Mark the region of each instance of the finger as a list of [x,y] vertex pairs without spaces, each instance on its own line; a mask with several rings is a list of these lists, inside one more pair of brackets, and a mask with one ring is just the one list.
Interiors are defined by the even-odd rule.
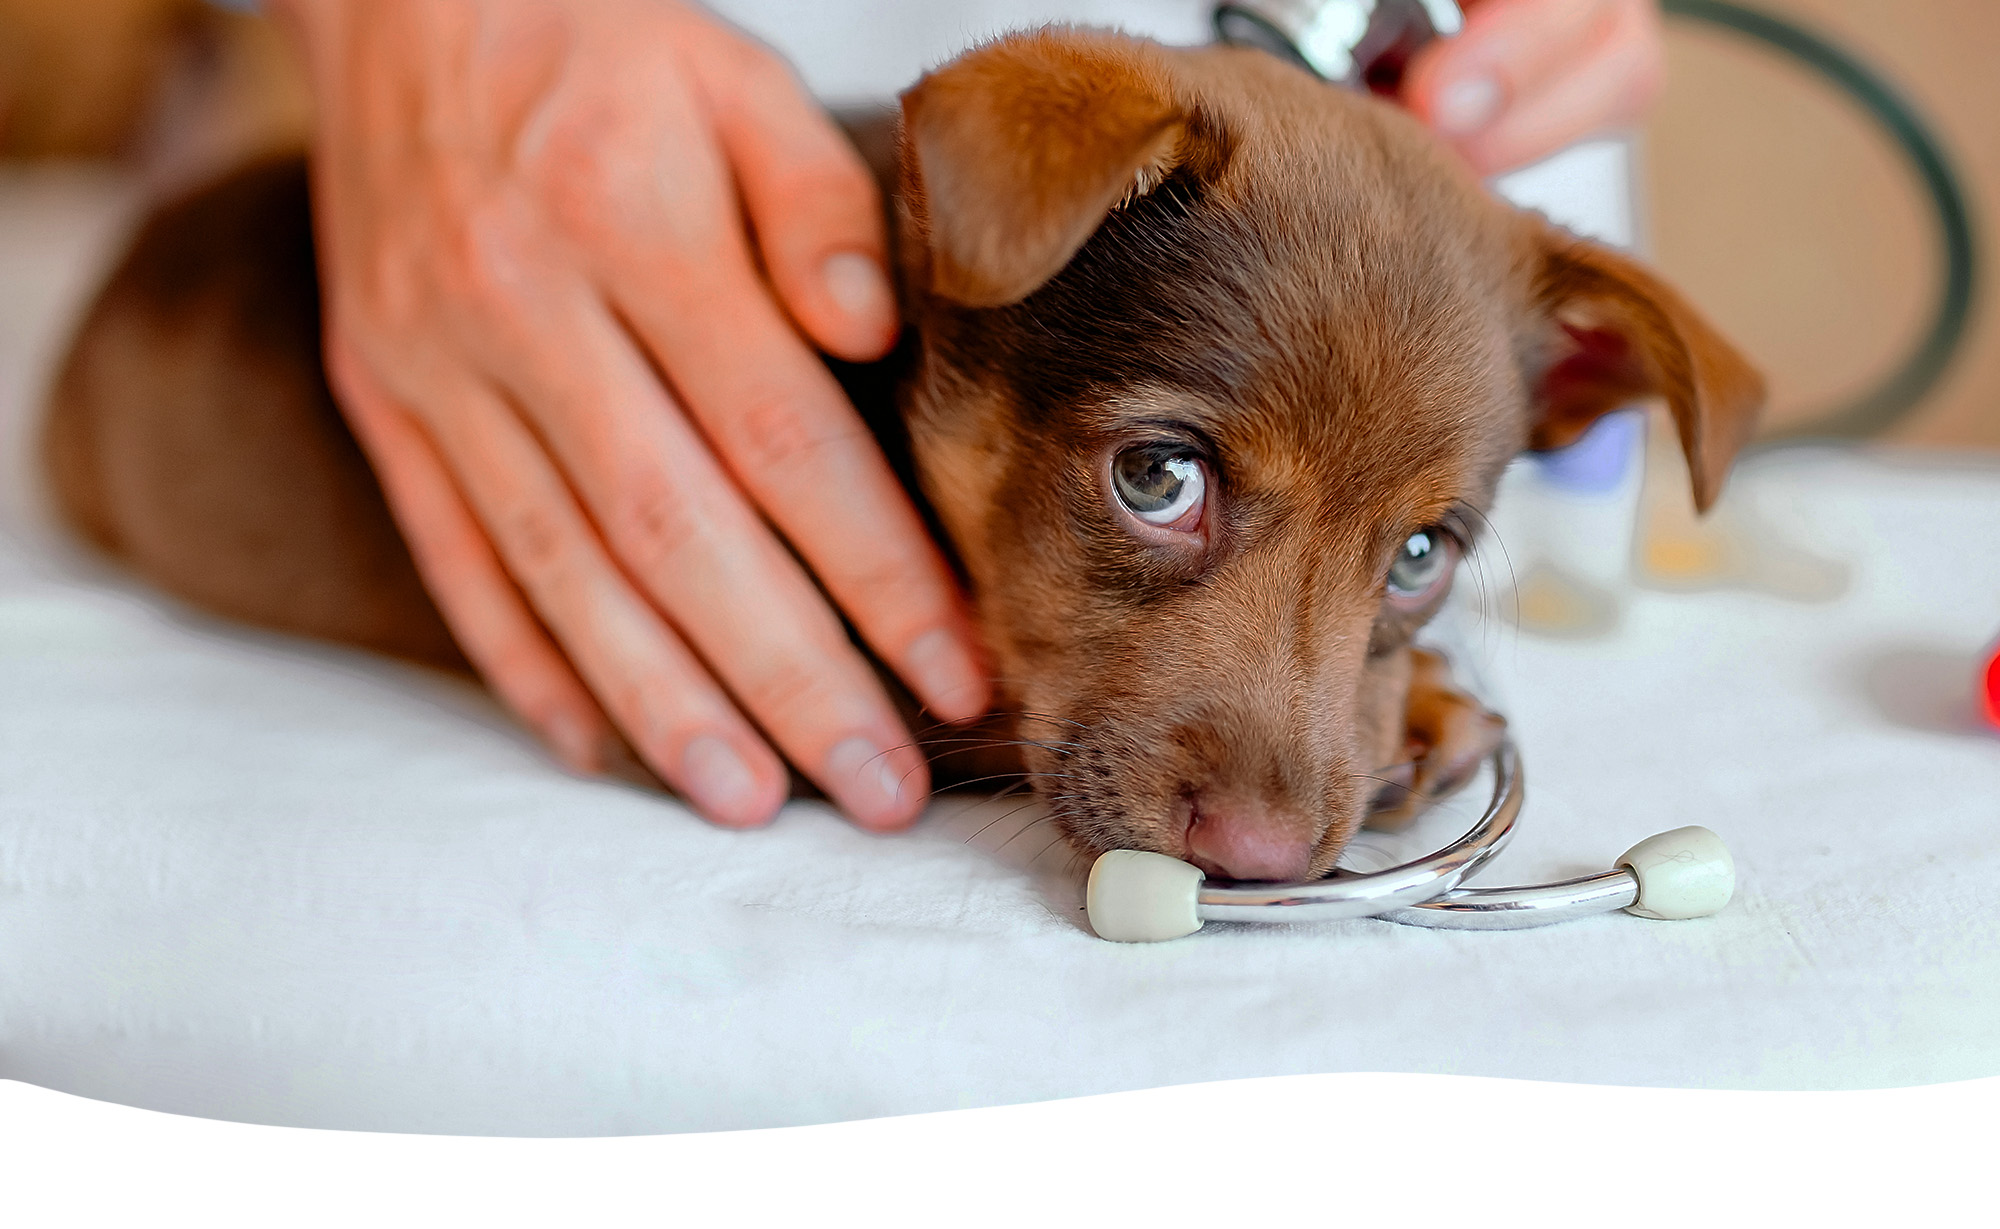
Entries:
[[[483,351],[553,447],[619,558],[667,609],[666,574],[633,563],[659,560],[675,548],[659,527],[716,505],[692,502],[676,510],[665,458],[707,454],[703,447],[666,439],[682,412],[660,387],[663,372],[735,480],[727,506],[742,507],[742,494],[796,547],[865,640],[939,718],[953,720],[982,714],[990,692],[958,586],[876,444],[819,358],[810,351],[766,288],[744,235],[742,207],[719,152],[699,140],[676,146],[670,199],[662,199],[647,163],[613,156],[600,132],[558,124],[538,145],[535,157],[553,208],[576,237],[616,318],[608,328],[590,326],[595,351],[550,341],[574,333],[580,313],[608,315],[595,287],[570,286],[559,308],[541,294],[523,295],[511,252],[533,244],[507,232],[519,220],[493,215],[494,234],[474,237],[481,252],[494,248],[495,286],[508,294],[522,318],[503,339],[484,329],[463,339]],[[669,91],[653,99],[653,112],[669,130],[703,131],[711,122],[700,100]],[[690,630],[697,645],[719,668],[730,661]],[[714,607],[733,615],[746,607],[731,599]],[[671,607],[678,620],[692,615],[684,603]],[[545,370],[566,356],[572,361],[561,371]],[[649,365],[629,343],[637,335]]]
[[550,286],[534,297],[546,313],[544,366],[508,365],[517,401],[541,408],[536,420],[625,570],[784,753],[858,821],[872,828],[901,827],[917,818],[928,786],[927,770],[871,668],[805,572],[748,505],[682,411],[667,397],[627,334],[578,282],[563,293]]
[[[719,165],[703,188],[698,164],[679,183],[673,218],[650,228],[631,218],[585,226],[599,255],[595,274],[609,290],[617,318],[583,349],[549,346],[549,330],[568,332],[579,313],[607,314],[571,293],[558,311],[544,300],[525,304],[537,314],[530,345],[497,346],[492,360],[511,369],[518,400],[527,407],[566,404],[568,412],[537,415],[622,560],[652,559],[671,549],[643,516],[662,484],[657,457],[681,455],[644,450],[669,442],[634,435],[679,418],[661,395],[658,375],[632,352],[626,328],[635,333],[750,501],[776,524],[866,640],[939,718],[963,720],[985,711],[989,690],[957,585],[877,444],[823,363],[806,348],[759,278],[742,233],[739,210]],[[580,360],[554,384],[521,361],[530,350],[541,357],[565,352]],[[643,470],[632,483],[613,477],[637,457]],[[606,405],[647,406],[644,412],[605,414]]]
[[608,563],[563,484],[512,411],[493,393],[469,379],[453,392],[454,411],[439,422],[437,452],[453,460],[449,473],[491,535],[499,556],[543,623],[566,648],[578,674],[609,711],[641,758],[708,818],[728,826],[750,826],[768,821],[785,799],[786,770],[681,643]]
[[588,773],[602,772],[613,732],[609,721],[526,605],[451,482],[451,477],[425,434],[337,340],[328,346],[329,368],[347,416],[370,459],[425,584],[465,654],[503,703],[540,735],[572,770]]
[[802,350],[755,283],[710,269],[690,276],[669,299],[620,293],[618,307],[672,373],[687,406],[739,485],[796,549],[864,638],[942,720],[963,720],[983,713],[990,695],[958,587],[877,442],[823,365]]
[[886,270],[886,244],[882,197],[872,175],[851,142],[808,95],[781,59],[749,43],[732,41],[730,49],[716,55],[697,55],[690,61],[751,223],[764,267],[786,308],[814,341],[840,358],[865,362],[885,355],[899,330],[897,305]]
[[1521,99],[1536,93],[1588,53],[1618,16],[1622,0],[1489,0],[1468,10],[1463,31],[1455,37],[1430,44],[1413,59],[1403,85],[1403,97],[1414,112],[1444,137],[1463,143],[1495,124]]
[[482,390],[477,426],[449,442],[446,452],[459,460],[458,476],[511,572],[642,758],[713,820],[737,827],[766,822],[784,800],[787,779],[783,766],[682,641],[616,568],[536,439],[495,394]]
[[1638,120],[1664,83],[1665,68],[1657,15],[1648,4],[1623,5],[1615,20],[1571,70],[1546,83],[1539,91],[1521,98],[1496,123],[1460,146],[1475,166],[1488,173],[1529,164],[1596,133]]

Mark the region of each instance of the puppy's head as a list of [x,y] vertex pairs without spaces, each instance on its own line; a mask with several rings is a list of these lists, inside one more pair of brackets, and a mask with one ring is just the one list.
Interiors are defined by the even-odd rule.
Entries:
[[1641,396],[1663,396],[1686,444],[1699,504],[1711,502],[1762,398],[1758,376],[1672,293],[1630,262],[1493,201],[1445,149],[1394,108],[1326,86],[1265,54],[1221,48],[1177,50],[1105,33],[1047,29],[986,45],[925,78],[903,96],[899,258],[922,349],[904,409],[922,482],[965,564],[1036,784],[1080,849],[1151,848],[1234,878],[1298,878],[1326,873],[1368,809],[1379,770],[1403,757],[1403,696],[1411,637],[1438,608],[1504,466],[1520,449],[1569,443],[1600,415]]

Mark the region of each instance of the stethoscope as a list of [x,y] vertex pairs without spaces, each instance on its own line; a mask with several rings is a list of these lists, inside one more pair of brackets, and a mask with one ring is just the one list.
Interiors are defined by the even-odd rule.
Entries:
[[1213,21],[1220,42],[1263,49],[1299,64],[1324,79],[1349,88],[1366,89],[1381,71],[1399,72],[1412,54],[1433,39],[1457,34],[1464,23],[1456,0],[1242,0],[1216,4]]
[[[1629,849],[1606,872],[1553,883],[1505,887],[1462,886],[1505,847],[1514,830],[1524,798],[1520,755],[1509,740],[1492,756],[1493,795],[1481,816],[1464,835],[1424,858],[1372,873],[1337,872],[1327,879],[1296,883],[1247,883],[1206,879],[1199,868],[1160,853],[1114,850],[1099,856],[1089,874],[1085,904],[1092,929],[1103,939],[1130,942],[1164,941],[1192,934],[1210,920],[1244,922],[1309,922],[1371,917],[1420,927],[1493,930],[1528,928],[1621,910],[1650,919],[1684,919],[1712,915],[1728,904],[1734,889],[1734,861],[1718,837],[1705,827],[1689,826],[1655,835]],[[1242,0],[1216,6],[1215,25],[1223,41],[1263,47],[1342,85],[1365,89],[1374,66],[1390,60],[1395,68],[1425,41],[1458,32],[1461,14],[1453,0]]]
[[1520,756],[1509,740],[1492,756],[1493,794],[1481,817],[1462,836],[1424,858],[1372,873],[1335,872],[1331,878],[1301,883],[1247,883],[1206,879],[1196,866],[1153,852],[1115,849],[1100,856],[1090,870],[1085,903],[1091,927],[1103,939],[1130,942],[1162,941],[1192,934],[1210,920],[1249,922],[1307,922],[1370,917],[1427,928],[1499,930],[1529,928],[1622,910],[1641,917],[1669,920],[1710,916],[1728,904],[1734,889],[1734,861],[1717,835],[1704,827],[1688,826],[1657,834],[1628,849],[1606,872],[1547,884],[1501,887],[1461,886],[1502,850],[1514,831],[1524,796]]

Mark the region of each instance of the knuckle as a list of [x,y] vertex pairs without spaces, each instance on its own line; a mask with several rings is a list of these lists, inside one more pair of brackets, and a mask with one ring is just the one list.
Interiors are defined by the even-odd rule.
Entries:
[[732,435],[738,462],[757,473],[780,474],[801,469],[848,438],[848,432],[816,428],[799,409],[799,398],[784,392],[767,392],[750,397],[732,419]]
[[638,480],[619,501],[612,519],[612,535],[626,555],[653,575],[668,575],[689,545],[705,538],[705,522],[684,492],[660,475],[652,474]]
[[657,250],[660,234],[671,233],[690,210],[672,207],[691,195],[701,160],[697,147],[686,141],[673,142],[670,152],[661,149],[659,134],[636,130],[629,116],[613,107],[584,105],[566,116],[555,128],[537,160],[534,173],[535,189],[553,221],[567,234],[591,249],[628,252],[636,242]]
[[872,232],[877,228],[881,205],[875,186],[863,176],[852,174],[834,158],[822,162],[789,168],[775,176],[770,196],[783,202],[812,201],[811,211],[796,211],[786,220],[785,234],[760,242],[779,245],[780,254],[802,261],[821,254],[821,249],[831,244],[873,248],[877,242]]
[[767,664],[743,688],[743,698],[750,709],[768,720],[771,715],[782,715],[795,719],[811,719],[828,710],[832,691],[821,671],[804,659],[782,657]]
[[903,639],[898,629],[911,629],[911,635],[945,621],[947,604],[925,570],[894,559],[872,559],[849,565],[835,565],[821,569],[829,586],[841,594],[853,596],[842,601],[861,620],[887,632],[889,640]]
[[502,203],[486,203],[467,209],[459,223],[448,231],[448,266],[457,284],[452,288],[467,299],[487,305],[512,301],[523,281],[523,236],[512,210]]
[[736,440],[746,462],[755,468],[764,470],[789,468],[815,450],[815,441],[789,398],[768,394],[750,400],[735,418]]
[[589,703],[578,703],[563,689],[561,667],[550,659],[549,651],[524,631],[497,636],[475,656],[481,674],[508,705],[531,727],[545,732],[566,722],[575,726],[594,722],[596,718]]
[[700,731],[726,722],[714,688],[697,683],[680,687],[648,685],[636,679],[623,679],[605,688],[601,697],[608,710],[613,713],[639,750],[656,752],[681,745]]
[[810,216],[825,216],[833,211],[841,222],[852,222],[852,216],[876,208],[879,197],[877,187],[859,158],[844,146],[831,139],[824,146],[782,168],[775,176],[775,186],[786,199],[814,202]]
[[538,179],[558,216],[573,229],[590,235],[606,228],[609,202],[615,199],[620,187],[614,161],[607,155],[601,131],[595,138],[585,134],[588,123],[572,115],[571,120],[556,127],[541,154]]
[[660,757],[662,752],[685,741],[689,732],[690,721],[685,706],[686,696],[658,688],[646,689],[621,683],[604,689],[602,700],[633,748],[644,758]]
[[603,687],[600,697],[607,709],[621,721],[629,733],[642,745],[656,745],[670,732],[679,696],[662,693],[660,689],[642,687],[636,680],[621,678]]
[[399,332],[421,316],[423,296],[415,266],[400,245],[382,244],[361,260],[353,282],[351,298],[342,296],[357,315],[375,322],[381,327]]
[[539,726],[545,710],[549,707],[534,684],[539,682],[537,669],[542,660],[523,636],[496,633],[489,630],[476,652],[482,674],[496,683],[504,698],[526,721]]
[[559,512],[544,503],[521,500],[505,513],[500,527],[512,570],[530,591],[555,587],[559,584],[569,565],[568,541]]

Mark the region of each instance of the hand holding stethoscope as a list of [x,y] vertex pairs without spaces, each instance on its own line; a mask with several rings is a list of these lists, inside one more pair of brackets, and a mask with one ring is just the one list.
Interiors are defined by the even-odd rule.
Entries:
[[1327,79],[1393,94],[1462,153],[1483,176],[1528,165],[1596,132],[1634,123],[1658,94],[1664,81],[1664,44],[1658,0],[1409,0],[1248,0],[1217,5],[1217,32],[1227,41],[1257,44],[1298,59]]

